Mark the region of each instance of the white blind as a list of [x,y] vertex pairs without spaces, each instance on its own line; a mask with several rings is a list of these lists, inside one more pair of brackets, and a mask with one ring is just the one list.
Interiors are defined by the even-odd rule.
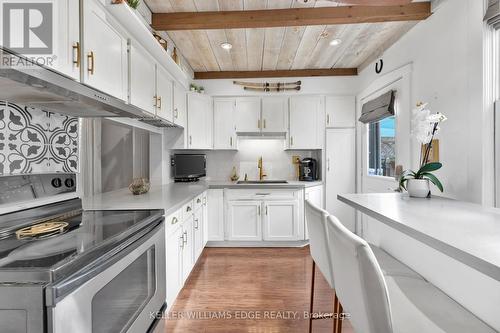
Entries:
[[395,98],[396,91],[392,90],[378,97],[363,104],[361,118],[360,116],[359,121],[366,124],[376,122],[388,117],[394,116],[395,112],[394,108]]

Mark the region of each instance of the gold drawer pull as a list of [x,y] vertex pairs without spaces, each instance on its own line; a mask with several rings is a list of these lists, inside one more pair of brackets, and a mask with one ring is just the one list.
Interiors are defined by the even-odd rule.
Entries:
[[178,223],[179,222],[177,218],[175,217],[174,216],[171,222],[171,225],[174,225]]
[[[79,68],[81,64],[81,58],[80,47],[80,43],[78,42],[76,42],[74,46],[73,44],[73,64],[75,64],[77,68]],[[75,55],[76,52],[76,57]]]
[[95,71],[95,55],[93,51],[92,51],[87,55],[88,63],[88,71],[90,75],[94,75]]

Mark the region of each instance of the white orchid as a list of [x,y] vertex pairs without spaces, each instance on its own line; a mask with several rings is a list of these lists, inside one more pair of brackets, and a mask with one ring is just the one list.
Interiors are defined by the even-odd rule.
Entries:
[[413,120],[412,118],[413,127],[412,134],[419,143],[423,144],[427,144],[431,141],[435,134],[439,133],[439,128],[438,124],[442,122],[446,121],[447,117],[440,113],[431,114],[431,111],[427,107],[429,103],[419,103],[413,111]]

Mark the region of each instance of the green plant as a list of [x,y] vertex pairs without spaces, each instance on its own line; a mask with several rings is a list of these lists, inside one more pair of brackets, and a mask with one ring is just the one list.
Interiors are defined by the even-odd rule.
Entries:
[[140,3],[140,0],[127,0],[128,5],[132,8],[135,9],[137,9]]
[[399,186],[400,190],[402,189],[406,190],[406,184],[409,180],[414,179],[427,179],[433,183],[442,193],[443,191],[443,186],[439,179],[431,172],[438,170],[442,167],[442,164],[438,162],[433,162],[424,165],[416,172],[409,170],[404,171],[399,180]]

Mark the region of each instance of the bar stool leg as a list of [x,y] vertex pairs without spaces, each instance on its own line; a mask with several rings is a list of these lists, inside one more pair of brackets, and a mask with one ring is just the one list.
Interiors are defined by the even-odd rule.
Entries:
[[343,312],[343,308],[339,300],[338,305],[338,310],[337,329],[337,333],[341,333],[342,332],[343,320],[341,317]]
[[336,315],[338,311],[338,304],[339,306],[338,298],[336,294],[336,292],[334,289],[334,293],[333,310],[333,333],[337,333],[337,325],[338,327],[337,320],[338,320],[336,316]]
[[312,333],[312,324],[313,320],[312,320],[314,296],[315,280],[315,275],[316,265],[313,259],[312,268],[311,288],[310,295],[310,300],[309,319],[309,333]]

